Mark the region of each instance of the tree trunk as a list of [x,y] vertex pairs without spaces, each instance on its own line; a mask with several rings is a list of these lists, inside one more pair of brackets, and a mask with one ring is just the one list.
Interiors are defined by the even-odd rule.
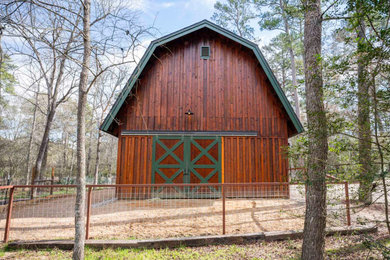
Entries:
[[295,112],[299,119],[300,119],[300,114],[299,99],[297,90],[298,82],[297,84],[296,73],[297,75],[296,69],[296,65],[295,56],[293,48],[292,38],[290,34],[288,21],[286,16],[285,9],[285,4],[283,0],[279,0],[280,7],[281,7],[285,30],[288,41],[288,48],[290,59],[291,65],[292,83],[294,90],[294,96]]
[[327,156],[328,149],[327,138],[327,126],[326,115],[323,102],[323,85],[321,59],[321,35],[322,31],[321,0],[307,0],[305,8],[304,43],[305,71],[305,86],[308,130],[308,139],[309,143],[307,173],[306,210],[304,228],[304,234],[302,250],[302,259],[324,259],[325,234],[326,220],[326,187],[325,183]]
[[37,179],[40,175],[42,168],[44,157],[49,140],[49,136],[53,121],[56,111],[56,109],[52,107],[48,113],[46,120],[45,128],[41,143],[38,152],[36,163],[35,165],[36,169],[36,177]]
[[97,96],[95,93],[93,96],[92,109],[92,113],[90,125],[90,131],[88,148],[87,163],[87,168],[86,166],[87,172],[87,176],[91,176],[91,171],[92,163],[91,165],[92,153],[93,135],[94,131],[93,124],[93,113],[94,113],[96,109]]
[[360,19],[357,33],[358,39],[357,45],[358,57],[358,109],[358,142],[359,156],[358,158],[360,167],[359,168],[359,200],[367,204],[372,204],[372,191],[371,193],[373,179],[373,175],[371,167],[371,144],[370,113],[369,88],[368,80],[367,63],[364,56],[365,34],[365,24],[364,19]]
[[60,174],[59,179],[61,180],[64,175],[65,177],[67,166],[67,157],[68,139],[68,133],[64,131],[64,133],[63,140],[64,138],[63,146],[63,150],[62,161],[63,159],[61,166]]
[[47,163],[48,153],[50,141],[50,138],[49,140],[45,150],[43,159],[42,164],[41,171],[39,177],[40,180],[43,180],[45,175],[47,171]]
[[86,175],[89,176],[90,176],[91,171],[90,170],[91,166],[92,150],[92,138],[93,134],[92,133],[93,131],[91,129],[90,133],[90,136],[88,144],[88,149],[86,165]]
[[94,173],[94,184],[98,184],[98,174],[99,170],[100,156],[100,147],[102,134],[100,130],[98,132],[97,144],[96,151],[96,159]]
[[[385,164],[384,156],[383,152],[379,138],[378,131],[378,125],[380,121],[379,117],[378,108],[377,92],[375,82],[375,76],[373,79],[372,89],[373,95],[374,111],[374,129],[375,143],[377,147],[379,154],[381,175],[380,173],[383,189],[385,214],[385,220],[387,228],[388,234],[390,234],[390,229],[389,208],[388,193],[386,181]],[[390,163],[388,169],[390,170]]]
[[296,76],[296,69],[295,56],[292,47],[290,47],[289,50],[290,58],[291,62],[292,78],[292,82],[294,90],[294,96],[295,112],[298,118],[300,119],[300,113],[299,100],[297,88],[298,86]]
[[80,74],[79,91],[77,114],[77,171],[77,189],[75,209],[75,240],[73,254],[73,259],[84,259],[85,229],[85,193],[86,189],[85,184],[86,167],[85,148],[85,119],[87,99],[88,81],[88,76],[91,51],[90,34],[90,7],[91,3],[90,0],[83,0],[83,49],[84,47],[83,56],[82,69]]
[[[33,185],[40,178],[42,170],[42,168],[45,157],[46,150],[48,146],[49,140],[49,135],[52,125],[56,111],[56,107],[54,106],[53,105],[48,113],[46,120],[45,128],[41,143],[39,148],[37,157],[35,165],[35,178],[33,182]],[[33,197],[37,196],[36,195],[36,189],[33,189]]]
[[[2,71],[3,59],[3,51],[1,43],[2,39],[2,35],[3,31],[2,33],[3,28],[1,24],[0,25],[0,71]],[[0,79],[0,99],[2,96],[2,83]],[[0,109],[0,115],[2,112]],[[1,108],[1,105],[0,107]]]
[[282,77],[282,88],[285,92],[286,90],[286,68],[284,56],[284,51],[282,48],[282,65],[281,69]]
[[[74,149],[71,149],[71,161],[68,174],[68,179],[67,183],[68,185],[69,181],[73,174],[74,166],[74,161],[75,157],[74,159],[75,156]],[[72,146],[73,148],[73,145]]]
[[39,85],[38,83],[38,88],[36,93],[35,96],[35,105],[33,111],[33,117],[32,122],[31,131],[29,139],[28,148],[27,160],[26,171],[26,179],[25,184],[28,185],[30,181],[31,177],[31,170],[30,163],[32,150],[32,146],[34,139],[36,124],[36,118],[38,102],[39,92]]
[[117,148],[115,146],[111,146],[111,152],[110,154],[112,158],[110,161],[110,173],[112,173],[115,177],[116,170],[116,166],[115,161],[116,163],[116,158],[115,154],[117,153]]

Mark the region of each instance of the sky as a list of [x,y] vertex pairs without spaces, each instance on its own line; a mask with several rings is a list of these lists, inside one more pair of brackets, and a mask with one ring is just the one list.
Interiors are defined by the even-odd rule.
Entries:
[[[122,5],[139,13],[140,22],[146,26],[154,25],[154,26],[158,31],[153,38],[144,39],[141,47],[136,49],[135,57],[137,61],[141,59],[147,47],[153,39],[158,38],[178,30],[205,19],[212,21],[211,18],[214,12],[214,5],[217,0],[116,0]],[[265,31],[260,32],[256,20],[251,25],[255,30],[255,38],[260,40],[259,45],[261,46],[269,42],[272,37],[279,33],[278,31],[271,32]],[[14,64],[19,65],[23,68],[24,61],[15,56],[13,59]],[[25,77],[20,73],[19,78],[20,82],[23,82]],[[220,0],[221,2],[225,2],[225,0]]]
[[[160,33],[157,37],[168,34],[205,19],[212,21],[211,18],[214,12],[214,5],[217,0],[132,0],[129,4],[133,10],[134,9],[141,13],[142,22],[147,25],[153,23]],[[261,39],[260,45],[268,43],[270,39],[279,32],[259,32],[256,22],[253,22],[252,27],[255,28],[255,37]],[[129,0],[122,0],[127,1]]]
[[161,34],[164,35],[180,29],[204,19],[210,19],[213,13],[213,7],[216,0],[176,0],[178,1],[170,0],[133,0],[134,7],[138,10],[145,14],[142,18],[146,24],[154,21],[155,26],[159,29]]

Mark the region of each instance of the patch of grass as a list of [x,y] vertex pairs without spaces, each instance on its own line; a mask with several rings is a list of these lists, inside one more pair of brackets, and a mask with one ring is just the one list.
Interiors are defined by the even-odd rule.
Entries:
[[[201,260],[224,259],[248,259],[245,256],[245,248],[243,247],[233,245],[223,248],[204,251],[200,251],[195,248],[180,247],[173,249],[127,249],[121,248],[115,249],[109,248],[101,250],[97,250],[92,248],[86,247],[85,252],[85,260],[100,259],[133,259],[137,260],[152,259],[166,259],[195,260],[199,259]],[[19,249],[15,250],[9,249],[6,245],[0,248],[0,256],[5,258],[26,259],[38,259],[42,258],[57,259],[70,259],[72,255],[72,251],[68,251],[56,249],[47,249],[33,250]]]
[[224,249],[219,249],[206,252],[201,252],[198,250],[191,248],[181,247],[174,249],[112,249],[96,250],[89,248],[86,249],[86,259],[100,259],[104,256],[104,259],[137,259],[141,260],[146,259],[166,259],[195,260],[199,259],[203,260],[222,259],[240,259],[245,258],[245,252],[244,248],[235,246],[231,246]]
[[[299,259],[301,240],[289,240],[278,242],[270,242],[262,241],[258,243],[243,245],[219,245],[194,248],[186,247],[182,246],[174,249],[141,249],[109,248],[100,250],[88,247],[85,250],[85,259],[89,260],[96,259],[133,259],[137,260],[152,259],[181,259],[186,260],[241,259]],[[360,259],[369,256],[373,256],[377,258],[383,258],[384,252],[378,245],[386,246],[390,245],[390,237],[383,238],[373,237],[366,241],[360,237],[349,237],[341,236],[327,240],[328,245],[334,248],[326,250],[327,258],[334,259],[346,258],[351,259]],[[71,259],[72,255],[72,251],[66,251],[57,249],[35,250],[12,250],[4,246],[0,248],[0,258],[15,259]]]
[[383,256],[388,254],[388,248],[384,248],[384,247],[388,247],[390,244],[390,237],[385,237],[387,238],[384,238],[369,242],[370,241],[365,241],[348,246],[344,246],[334,249],[330,249],[326,250],[326,254],[330,257],[335,257],[339,258],[339,257],[362,253],[367,251],[375,251],[378,253],[383,255]]
[[364,250],[368,248],[362,244],[364,243],[360,243],[355,245],[346,247],[342,247],[335,249],[330,249],[326,250],[326,254],[330,256],[345,255],[347,255],[354,252]]
[[43,258],[56,259],[62,260],[63,259],[70,259],[71,257],[71,251],[65,251],[57,249],[46,249],[34,250],[20,249],[16,249],[16,250],[8,248],[8,247],[9,246],[5,245],[0,248],[0,257],[6,258],[9,259],[39,259]]
[[[123,237],[125,238],[119,237],[112,237],[108,239],[114,241],[117,240],[137,240],[141,239],[134,236],[130,236],[128,237]],[[99,235],[97,236],[93,236],[88,239],[97,240],[104,240],[108,238],[103,235],[99,236]]]

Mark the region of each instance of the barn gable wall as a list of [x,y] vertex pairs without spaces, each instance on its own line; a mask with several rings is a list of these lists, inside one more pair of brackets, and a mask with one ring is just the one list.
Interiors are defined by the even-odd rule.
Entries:
[[[261,137],[287,137],[288,128],[288,120],[281,104],[274,92],[264,72],[251,51],[244,47],[207,29],[203,29],[173,42],[155,51],[155,56],[144,70],[131,95],[127,98],[126,103],[121,109],[118,116],[120,122],[121,130],[159,130],[202,131],[256,131]],[[200,46],[210,46],[211,54],[209,59],[205,60],[200,57]],[[195,114],[190,117],[184,114],[189,108]]]

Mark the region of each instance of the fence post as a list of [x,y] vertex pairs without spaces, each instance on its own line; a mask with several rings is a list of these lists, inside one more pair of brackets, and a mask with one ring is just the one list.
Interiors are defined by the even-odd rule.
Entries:
[[5,229],[4,236],[4,243],[7,243],[9,238],[10,225],[11,221],[12,211],[13,203],[14,189],[15,189],[12,185],[12,188],[10,190],[9,204],[8,205],[7,216]]
[[86,229],[86,240],[90,239],[89,238],[89,231],[90,223],[91,207],[92,192],[92,188],[91,185],[88,189],[87,206],[87,212]]
[[343,184],[345,184],[345,192],[346,204],[346,208],[347,224],[349,226],[351,226],[351,222],[350,209],[350,203],[349,194],[348,183],[347,181]]
[[225,199],[226,197],[224,189],[224,185],[222,183],[221,187],[222,191],[222,226],[223,224],[222,232],[224,236],[226,232],[225,225],[226,227],[225,214]]

